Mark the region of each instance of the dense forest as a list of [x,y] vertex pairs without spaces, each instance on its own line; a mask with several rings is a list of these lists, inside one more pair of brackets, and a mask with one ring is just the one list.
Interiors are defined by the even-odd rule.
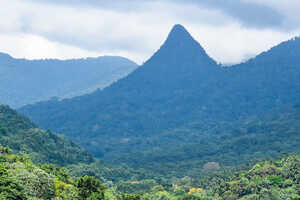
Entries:
[[[163,159],[144,164],[144,168],[134,169],[124,165],[114,166],[106,164],[94,158],[85,151],[65,138],[50,132],[41,130],[27,118],[6,106],[1,106],[0,118],[1,144],[9,147],[0,147],[0,199],[87,199],[94,200],[104,199],[129,200],[167,200],[228,199],[288,199],[295,200],[299,198],[300,192],[299,188],[300,182],[300,156],[276,156],[283,157],[279,161],[271,160],[261,161],[254,164],[254,161],[238,168],[225,168],[216,162],[208,162],[204,164],[201,170],[190,168],[192,162],[201,162],[201,159],[188,159],[185,167],[180,164],[165,163]],[[274,139],[282,140],[282,137],[286,138],[290,137],[294,138],[294,143],[286,144],[291,148],[289,152],[296,152],[299,139],[294,137],[300,121],[299,103],[284,112],[277,116],[271,113],[262,119],[254,119],[249,121],[242,127],[233,130],[230,134],[245,131],[237,141],[245,141],[243,137],[255,136],[264,147],[266,153],[273,150],[267,144],[268,142],[274,144]],[[250,149],[248,153],[252,154],[250,146],[234,143],[230,145],[243,149]],[[230,141],[224,140],[225,136],[220,136],[226,145],[221,150],[229,149],[227,145]],[[270,134],[263,136],[258,130],[268,130]],[[211,153],[212,160],[217,160]],[[143,161],[142,155],[137,156]],[[161,163],[158,167],[154,162]],[[284,149],[284,142],[280,146]],[[275,145],[274,149],[281,149]],[[253,157],[247,156],[250,161]],[[183,173],[179,171],[185,171],[190,173]],[[167,151],[168,154],[176,153]],[[206,156],[206,161],[211,160]],[[216,139],[214,146],[218,143]],[[282,131],[284,135],[278,133]],[[237,157],[232,155],[232,159]]]
[[81,162],[86,163],[90,163],[94,161],[92,155],[64,137],[64,136],[55,134],[48,130],[41,130],[33,123],[27,118],[19,114],[7,106],[0,105],[0,145],[9,147],[15,152],[22,152],[28,155],[36,162],[40,163],[40,162],[57,164],[62,165],[68,165]]
[[102,161],[95,158],[88,152],[66,138],[64,136],[53,133],[48,130],[44,130],[40,129],[26,117],[19,114],[8,106],[4,105],[0,105],[0,145],[10,148],[13,154],[27,155],[34,163],[39,164],[45,163],[54,164],[68,168],[71,174],[75,176],[80,176],[89,175],[97,177],[100,179],[118,182],[121,180],[129,180],[133,177],[140,179],[147,177],[152,177],[150,172],[146,175],[148,173],[133,170],[126,166],[119,166],[115,167],[111,166],[105,166]]
[[300,156],[294,156],[285,157],[278,161],[266,161],[258,163],[248,170],[236,172],[234,176],[225,178],[217,177],[213,179],[203,180],[203,183],[210,183],[205,188],[193,186],[196,185],[188,177],[175,181],[171,184],[162,185],[150,180],[132,181],[116,186],[112,184],[103,182],[91,176],[77,177],[72,177],[66,169],[54,165],[46,164],[35,165],[28,157],[12,154],[9,148],[0,146],[0,199],[7,200],[21,200],[32,199],[39,200],[71,200],[69,199],[88,200],[163,200],[212,200],[216,199],[220,200],[247,199],[281,199],[298,200],[300,197]]

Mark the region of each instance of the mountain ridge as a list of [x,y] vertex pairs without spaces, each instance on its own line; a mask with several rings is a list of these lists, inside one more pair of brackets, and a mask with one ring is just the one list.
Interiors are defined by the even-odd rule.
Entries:
[[121,57],[107,56],[94,58],[76,59],[67,60],[51,59],[32,60],[20,59],[16,59],[4,56],[4,59],[0,57],[0,73],[2,78],[1,83],[0,90],[2,94],[0,98],[0,103],[9,105],[15,107],[20,107],[24,105],[33,103],[44,100],[47,100],[53,97],[57,97],[61,99],[77,96],[95,91],[97,89],[101,89],[111,84],[115,81],[127,75],[139,66],[138,65],[126,58]]
[[[221,67],[207,55],[203,53],[201,45],[197,42],[179,26],[175,26],[170,33],[172,39],[166,41],[158,51],[143,65],[126,77],[104,89],[91,94],[59,102],[54,101],[44,102],[34,105],[23,107],[20,111],[44,128],[49,128],[62,133],[98,156],[118,160],[122,153],[134,154],[142,149],[150,152],[156,148],[150,145],[148,150],[143,149],[145,138],[157,137],[163,139],[163,133],[167,131],[175,131],[179,126],[183,128],[194,121],[201,121],[200,131],[213,121],[215,127],[221,127],[228,123],[232,123],[252,116],[256,116],[285,105],[298,103],[300,96],[299,68],[300,56],[295,56],[285,49],[290,47],[285,45],[278,51],[287,58],[294,58],[285,60],[287,66],[281,66],[279,62],[253,65],[253,62],[248,62],[232,67]],[[183,48],[173,48],[173,41],[175,46],[179,43],[176,39],[178,33],[183,34],[189,42],[185,43]],[[194,136],[202,138],[201,131]],[[176,146],[184,145],[183,141],[179,142]],[[300,45],[296,44],[295,49],[300,49]]]
[[2,52],[0,52],[0,59],[1,57],[6,58],[4,57],[9,58],[16,60],[25,61],[64,61],[68,62],[68,61],[85,60],[95,60],[103,58],[119,58],[130,61],[131,62],[135,62],[131,60],[123,56],[121,56],[105,55],[93,57],[91,56],[86,57],[72,58],[63,59],[57,58],[50,58],[52,57],[46,58],[37,58],[31,59],[23,57],[15,57],[8,53]]

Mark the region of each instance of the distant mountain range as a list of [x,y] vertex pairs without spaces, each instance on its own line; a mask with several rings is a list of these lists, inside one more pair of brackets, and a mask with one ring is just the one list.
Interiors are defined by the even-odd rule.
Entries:
[[[189,160],[197,166],[204,164],[204,162],[217,160],[222,165],[233,165],[252,156],[249,155],[268,156],[273,153],[264,154],[264,143],[275,144],[255,133],[268,134],[269,129],[257,129],[252,138],[243,138],[245,124],[252,118],[258,119],[267,113],[276,112],[286,106],[291,109],[300,101],[300,37],[282,43],[246,62],[228,67],[222,67],[209,57],[199,43],[193,39],[183,26],[177,24],[171,31],[166,41],[154,55],[143,65],[126,77],[100,91],[74,98],[61,101],[52,100],[23,107],[19,110],[42,127],[62,133],[94,154],[109,161],[121,162],[125,161],[133,166],[146,166],[150,163],[162,163],[166,166],[171,163],[181,163],[183,168]],[[272,152],[276,155],[285,152],[289,152],[290,148],[300,149],[299,143],[293,143],[298,133],[296,128],[295,138],[287,138],[288,145],[283,145],[279,152]],[[260,143],[255,140],[255,136],[263,138],[264,142]],[[242,150],[235,145],[245,144]],[[277,138],[285,132],[277,132]],[[152,166],[158,170],[162,167]],[[234,128],[241,129],[234,132]],[[266,117],[263,122],[269,121]],[[225,144],[221,141],[230,142]]]
[[14,107],[18,107],[44,100],[48,100],[53,97],[56,97],[60,99],[73,97],[92,92],[98,89],[102,89],[128,74],[138,67],[137,64],[125,58],[121,57],[106,56],[95,58],[64,60],[51,59],[37,60],[16,59],[7,54],[0,53],[0,75],[1,79],[0,90],[1,95],[0,100],[0,104],[8,104]]

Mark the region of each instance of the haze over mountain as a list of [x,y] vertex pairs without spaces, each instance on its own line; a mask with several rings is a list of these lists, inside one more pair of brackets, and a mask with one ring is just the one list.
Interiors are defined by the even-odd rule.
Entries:
[[0,53],[0,69],[1,81],[0,90],[1,94],[0,99],[0,104],[8,104],[14,107],[18,107],[43,100],[47,100],[53,97],[64,98],[68,98],[92,92],[97,89],[101,89],[109,85],[115,81],[125,76],[138,67],[134,62],[122,57],[104,56],[104,57],[80,59],[64,60],[51,59],[37,60],[15,59],[8,54]]
[[[143,163],[158,161],[160,159],[154,155],[161,155],[176,146],[179,154],[184,152],[183,156],[167,154],[162,156],[165,161],[179,162],[188,159],[183,149],[194,149],[200,146],[193,141],[205,141],[209,138],[225,130],[229,130],[236,125],[241,126],[250,116],[259,116],[287,105],[292,105],[298,103],[300,96],[300,55],[300,39],[296,38],[281,44],[244,63],[229,67],[222,67],[209,57],[199,43],[180,25],[175,25],[171,31],[166,41],[156,53],[142,66],[129,75],[101,91],[97,91],[91,94],[60,101],[53,100],[24,107],[20,110],[43,128],[48,128],[64,134],[96,155],[108,159],[123,160],[125,154],[132,158],[139,153],[153,156]],[[196,154],[188,150],[190,157],[197,157],[201,164],[205,152],[210,152],[213,159],[219,157],[218,161],[225,164],[229,154],[224,155],[218,150],[211,152],[205,150],[214,148],[203,142],[203,149]],[[191,130],[191,127],[197,127],[198,131],[188,132],[186,140],[182,139],[182,135],[176,135],[178,129]],[[172,138],[177,142],[169,143],[165,138]],[[243,155],[237,154],[236,160]],[[233,133],[230,137],[236,137]]]

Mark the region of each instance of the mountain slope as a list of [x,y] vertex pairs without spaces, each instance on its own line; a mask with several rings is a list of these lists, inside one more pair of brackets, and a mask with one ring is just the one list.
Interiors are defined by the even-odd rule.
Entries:
[[0,53],[0,72],[1,78],[0,93],[1,91],[0,103],[4,104],[8,104],[14,107],[19,107],[28,104],[50,99],[51,97],[66,98],[77,96],[91,92],[97,89],[101,89],[109,85],[115,81],[125,76],[132,71],[137,68],[137,65],[133,62],[125,58],[119,57],[113,57],[107,56],[95,58],[80,59],[66,60],[65,61],[52,59],[40,60],[35,60],[15,59],[6,54]]
[[254,111],[255,114],[262,113],[267,109],[277,107],[286,104],[293,104],[298,102],[300,95],[300,83],[299,79],[300,71],[300,38],[298,37],[281,43],[267,51],[260,54],[254,58],[244,63],[227,68],[225,68],[225,74],[230,81],[230,85],[226,89],[226,94],[233,94],[235,99],[243,101],[239,103],[240,111],[250,113]]
[[277,158],[284,154],[300,153],[300,108],[298,103],[296,106],[285,107],[280,109],[271,111],[261,116],[250,117],[247,119],[238,121],[234,123],[204,122],[200,119],[192,122],[181,127],[163,132],[160,135],[147,137],[134,141],[140,145],[121,146],[123,154],[116,159],[115,163],[128,163],[131,167],[142,168],[168,177],[183,176],[200,176],[206,171],[203,167],[206,163],[215,162],[219,164],[221,168],[233,167],[237,167],[252,160],[263,158]]
[[[84,138],[89,138],[94,137],[92,147],[89,141],[87,145],[93,149],[97,146],[102,146],[97,143],[106,140],[110,142],[118,144],[123,141],[126,141],[127,136],[139,137],[143,135],[158,133],[163,129],[167,129],[184,123],[184,120],[188,120],[190,114],[202,99],[201,94],[205,94],[205,89],[214,79],[214,75],[221,71],[216,64],[205,52],[198,42],[197,43],[182,26],[176,25],[172,30],[164,45],[155,53],[153,57],[127,77],[122,79],[104,90],[95,92],[91,94],[63,101],[54,101],[44,102],[19,110],[29,115],[36,122],[43,127],[53,128],[53,130],[58,130],[76,141],[84,141]],[[112,134],[118,137],[117,139],[111,137]],[[61,120],[61,118],[68,119],[67,121]],[[180,59],[182,54],[185,59]],[[195,92],[200,93],[200,95],[195,95]],[[173,109],[176,105],[177,109]],[[77,126],[81,126],[80,130]]]
[[0,146],[0,199],[7,200],[55,200],[53,199],[69,200],[104,199],[104,191],[105,187],[100,184],[100,180],[93,177],[86,176],[84,177],[72,177],[66,169],[52,164],[48,164],[38,165],[32,162],[28,157],[21,155],[16,155],[11,153],[9,148]]
[[67,165],[81,162],[86,163],[91,163],[93,160],[92,156],[87,152],[82,149],[62,136],[54,134],[49,131],[41,130],[27,118],[18,114],[17,112],[9,108],[8,106],[0,105],[0,145],[7,146],[12,149],[16,153],[23,152],[29,155],[36,162],[45,163],[45,162],[58,164],[63,165]]
[[[109,159],[122,159],[125,152],[134,155],[138,152],[147,153],[160,145],[153,144],[149,145],[144,145],[155,137],[159,144],[164,142],[164,132],[175,133],[178,128],[189,128],[189,124],[197,122],[199,131],[193,136],[204,140],[208,137],[214,137],[213,132],[217,133],[228,127],[234,126],[236,121],[242,121],[250,116],[258,116],[287,104],[291,105],[297,103],[300,97],[300,68],[300,47],[298,38],[283,43],[245,63],[230,67],[222,67],[216,64],[205,52],[199,43],[195,41],[182,26],[176,25],[172,30],[166,41],[156,53],[142,66],[126,77],[106,88],[102,91],[98,91],[88,95],[62,101],[53,101],[43,102],[20,109],[21,112],[27,115],[35,122],[44,128],[48,128],[63,133],[76,142],[88,149],[96,155]],[[174,144],[164,145],[164,152],[178,148],[178,152],[182,152],[180,147],[190,143],[196,145],[192,136],[186,139],[178,140]],[[169,155],[164,159],[174,161],[179,157]],[[204,152],[212,146],[203,146]],[[176,135],[169,134],[168,138],[176,138]],[[198,155],[191,152],[192,158]]]

